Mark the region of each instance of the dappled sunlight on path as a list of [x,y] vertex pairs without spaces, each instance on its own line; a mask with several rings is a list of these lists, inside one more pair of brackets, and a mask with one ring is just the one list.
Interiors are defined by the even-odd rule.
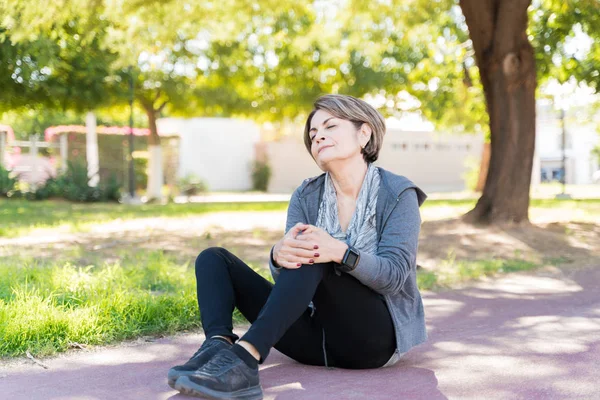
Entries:
[[[600,269],[592,266],[578,268],[568,275],[549,277],[530,274],[514,274],[498,279],[495,283],[483,282],[461,290],[437,293],[425,292],[424,297],[429,334],[428,342],[412,350],[395,366],[383,369],[355,371],[300,365],[274,350],[261,369],[261,379],[266,399],[303,399],[360,398],[379,399],[402,398],[435,400],[451,398],[470,399],[592,399],[597,395],[597,379],[600,374],[600,287]],[[197,333],[148,341],[141,339],[133,343],[89,351],[75,351],[44,362],[51,368],[46,370],[22,360],[0,369],[0,383],[8,399],[55,399],[78,398],[101,399],[186,399],[166,385],[166,372],[170,366],[186,360],[202,342],[203,337]],[[238,333],[242,333],[246,327],[238,327]]]

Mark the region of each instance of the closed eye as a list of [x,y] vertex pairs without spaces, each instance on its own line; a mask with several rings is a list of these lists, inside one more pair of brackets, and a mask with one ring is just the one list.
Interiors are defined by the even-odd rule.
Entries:
[[[330,129],[335,127],[338,125],[330,125],[326,127],[326,129]],[[310,140],[313,141],[314,141],[314,140],[316,136],[317,135],[314,135],[310,137]]]

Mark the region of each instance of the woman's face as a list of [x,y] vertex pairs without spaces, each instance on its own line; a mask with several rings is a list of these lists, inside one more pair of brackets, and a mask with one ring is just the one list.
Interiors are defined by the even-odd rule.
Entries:
[[326,170],[329,163],[336,161],[341,161],[359,157],[362,159],[361,148],[365,146],[370,138],[371,131],[367,124],[363,124],[363,128],[357,129],[354,124],[350,121],[335,117],[324,110],[318,110],[313,116],[310,127],[309,136],[311,139],[311,154],[318,165],[322,170]]

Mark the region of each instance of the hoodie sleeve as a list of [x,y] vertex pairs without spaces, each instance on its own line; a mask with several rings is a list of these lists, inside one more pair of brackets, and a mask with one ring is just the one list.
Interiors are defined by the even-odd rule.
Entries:
[[413,187],[403,191],[396,200],[397,204],[385,224],[378,247],[377,254],[361,253],[359,262],[356,268],[348,273],[370,288],[381,294],[396,294],[401,291],[408,276],[416,273],[416,260],[421,222],[419,206],[422,201],[418,194],[418,189]]
[[[286,224],[285,233],[286,233],[295,225],[300,222],[306,223],[303,211],[302,210],[300,204],[299,194],[302,186],[294,191],[290,200],[287,212]],[[271,273],[274,280],[276,281],[281,269],[275,262],[273,258],[273,252],[274,246],[270,250],[269,265]]]

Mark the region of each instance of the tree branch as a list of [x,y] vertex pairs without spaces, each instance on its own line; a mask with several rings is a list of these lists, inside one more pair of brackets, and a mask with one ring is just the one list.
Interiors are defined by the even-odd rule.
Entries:
[[485,52],[489,50],[492,44],[493,38],[495,21],[492,0],[459,0],[459,3],[466,20],[476,57],[480,66]]
[[156,91],[156,92],[153,102],[152,100],[152,104],[156,103],[156,101],[158,101],[160,97],[161,93],[161,91],[159,87]]
[[157,109],[157,113],[161,113],[165,106],[167,105],[168,101],[169,100],[165,100]]

